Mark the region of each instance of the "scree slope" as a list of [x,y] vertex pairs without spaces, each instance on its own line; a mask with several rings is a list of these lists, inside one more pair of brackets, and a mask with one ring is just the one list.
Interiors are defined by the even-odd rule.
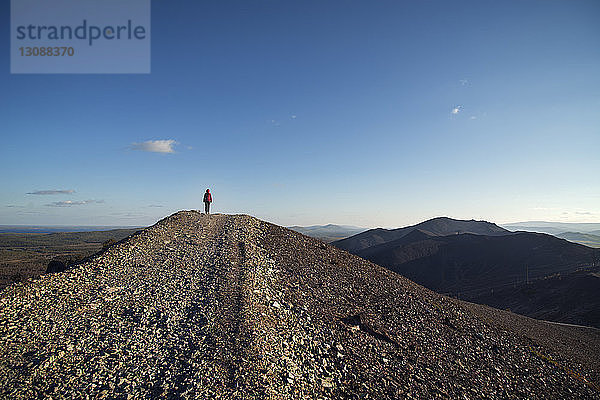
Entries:
[[74,397],[107,398],[304,399],[386,399],[409,398],[497,399],[598,398],[596,371],[512,331],[504,329],[455,300],[434,293],[390,271],[317,240],[245,215],[203,215],[195,211],[181,211],[113,246],[90,261],[71,270],[8,287],[0,293],[0,398]]

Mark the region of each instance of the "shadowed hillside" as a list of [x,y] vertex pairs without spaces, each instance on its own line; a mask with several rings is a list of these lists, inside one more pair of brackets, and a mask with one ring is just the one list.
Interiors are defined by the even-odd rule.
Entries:
[[587,247],[556,238],[550,235],[524,232],[500,236],[490,236],[466,234],[443,236],[432,236],[419,231],[414,231],[403,238],[359,251],[355,254],[391,269],[436,291],[459,293],[467,295],[495,288],[544,277],[558,273],[570,272],[584,266],[590,266],[594,259],[595,250]]
[[600,306],[598,296],[600,289],[600,268],[596,267],[592,269],[583,269],[568,273],[556,274],[541,279],[533,280],[527,284],[509,285],[480,293],[471,297],[476,302],[503,309],[509,309],[514,312],[540,319],[580,325],[593,326],[600,329]]
[[390,230],[381,228],[373,229],[367,231],[339,241],[335,242],[336,247],[355,253],[370,247],[400,239],[415,230],[419,230],[431,236],[442,236],[469,233],[481,235],[500,235],[511,234],[507,230],[496,225],[485,221],[465,220],[457,220],[445,217],[438,217],[412,226]]
[[[372,398],[377,399],[418,398],[531,398],[598,398],[598,330],[576,331],[582,345],[577,349],[560,347],[571,331],[510,314],[511,324],[505,324],[506,316],[497,316],[432,292],[388,270],[316,240],[245,215],[204,215],[191,211],[181,211],[114,246],[91,261],[63,273],[43,276],[37,281],[10,286],[0,294],[0,397],[26,398],[88,395],[92,397],[270,399]],[[530,323],[544,331],[545,343],[514,328]]]
[[[357,255],[397,272],[433,290],[471,301],[511,310],[533,317],[556,321],[600,327],[600,315],[596,311],[600,306],[596,293],[600,290],[600,281],[594,274],[600,266],[600,251],[545,234],[528,232],[507,232],[497,235],[475,234],[452,234],[444,236],[413,227],[403,228],[404,235],[398,239],[353,251]],[[381,236],[373,230],[370,236],[364,233],[333,244],[344,247],[350,245],[377,241]],[[457,230],[466,221],[455,221]]]

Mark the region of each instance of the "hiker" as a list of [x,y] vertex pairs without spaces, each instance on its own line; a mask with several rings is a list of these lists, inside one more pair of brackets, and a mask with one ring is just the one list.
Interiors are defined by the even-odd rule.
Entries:
[[205,206],[205,213],[208,214],[209,214],[210,208],[210,204],[212,201],[212,197],[210,191],[210,189],[206,189],[203,199]]

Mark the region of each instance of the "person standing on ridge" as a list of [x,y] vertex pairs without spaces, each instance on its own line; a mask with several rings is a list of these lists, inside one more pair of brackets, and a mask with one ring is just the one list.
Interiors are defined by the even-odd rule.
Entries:
[[206,189],[206,191],[203,198],[203,201],[205,205],[205,213],[208,214],[209,214],[210,208],[210,204],[212,201],[212,197],[210,191],[210,189]]

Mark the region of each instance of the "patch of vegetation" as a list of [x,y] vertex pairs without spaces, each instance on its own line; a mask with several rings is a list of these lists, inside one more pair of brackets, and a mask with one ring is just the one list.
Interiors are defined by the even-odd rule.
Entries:
[[72,267],[84,259],[135,233],[139,229],[117,229],[106,231],[79,232],[67,233],[63,232],[46,234],[34,233],[0,233],[0,290],[12,283],[38,277],[42,274],[63,271]]

